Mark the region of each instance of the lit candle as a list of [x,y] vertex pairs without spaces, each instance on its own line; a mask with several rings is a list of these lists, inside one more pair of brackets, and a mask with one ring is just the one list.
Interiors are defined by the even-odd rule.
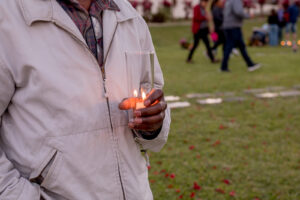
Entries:
[[142,92],[142,98],[138,98],[138,99],[136,103],[136,108],[134,109],[140,109],[145,108],[144,103],[145,98],[146,100],[146,96],[145,92]]

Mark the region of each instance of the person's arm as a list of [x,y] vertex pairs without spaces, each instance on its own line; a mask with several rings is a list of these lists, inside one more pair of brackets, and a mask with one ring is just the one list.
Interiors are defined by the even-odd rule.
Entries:
[[235,16],[236,15],[238,18],[245,19],[243,18],[248,18],[250,17],[249,14],[246,13],[243,8],[242,0],[234,0],[232,4],[233,8],[233,12]]
[[[164,145],[167,141],[171,120],[169,107],[168,109],[165,101],[164,101],[162,89],[164,84],[163,75],[156,55],[155,53],[154,64],[155,68],[154,81],[154,92],[149,95],[147,99],[150,100],[150,104],[146,105],[146,109],[142,109],[140,119],[142,119],[142,123],[130,123],[129,127],[133,129],[136,134],[136,142],[140,144],[143,150],[150,150],[156,152],[160,151]],[[141,48],[142,51],[146,51],[155,52],[150,33],[146,24],[143,19],[140,19],[138,24],[139,30]],[[149,76],[143,78],[145,79],[141,82],[141,87],[150,83],[151,81]],[[130,109],[130,107],[126,106],[126,100],[119,105],[120,109]],[[152,104],[153,102],[157,102],[157,104]]]
[[[15,169],[13,165],[6,156],[0,142],[0,200],[40,200],[40,189],[38,185],[32,184],[26,179],[21,177],[19,172]],[[3,63],[0,58],[0,129],[1,127],[2,117],[8,106],[13,95],[15,90],[15,86],[11,74],[8,69],[4,65],[4,61]],[[1,128],[0,130],[0,138],[1,136]]]

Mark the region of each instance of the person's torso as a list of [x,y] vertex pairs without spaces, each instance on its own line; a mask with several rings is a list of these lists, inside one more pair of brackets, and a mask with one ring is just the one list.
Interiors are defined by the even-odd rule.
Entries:
[[[200,25],[200,29],[204,29],[208,28],[208,22],[209,21],[206,20],[202,21]],[[201,5],[200,7],[200,15],[202,16],[206,16],[206,12],[205,7],[204,9]]]
[[[7,110],[2,119],[1,132],[1,147],[23,177],[30,179],[36,178],[54,157],[54,159],[42,184],[44,194],[52,200],[70,199],[74,200],[113,199],[123,199],[123,193],[128,200],[152,199],[152,195],[147,179],[147,170],[146,163],[140,152],[139,146],[134,140],[131,130],[127,127],[128,119],[128,112],[118,110],[118,103],[124,98],[132,95],[133,89],[139,88],[141,83],[149,81],[149,72],[141,67],[142,60],[154,49],[142,49],[142,45],[145,40],[145,26],[140,18],[134,14],[130,17],[119,15],[119,20],[114,12],[108,11],[103,15],[104,37],[104,50],[106,77],[105,84],[98,63],[85,43],[84,39],[75,25],[58,4],[51,0],[38,2],[44,6],[35,5],[32,9],[28,0],[18,1],[7,1],[0,3],[0,38],[2,38],[0,52],[5,58],[4,62],[9,66],[16,85],[16,91]],[[127,2],[117,1],[122,4],[123,8],[135,13]],[[44,15],[37,21],[37,8],[44,9]],[[49,18],[52,12],[49,6],[55,10],[53,17]]]
[[234,4],[242,4],[241,0],[226,0],[224,9],[223,14],[224,19],[223,22],[223,28],[226,29],[235,28],[239,28],[241,27],[243,22],[243,18],[239,17],[235,14],[234,8]]
[[222,28],[223,20],[223,9],[217,6],[214,6],[212,11],[213,13],[214,24],[216,29],[220,29]]
[[296,5],[292,5],[288,10],[289,16],[289,22],[294,23],[296,23],[299,16],[299,9]]

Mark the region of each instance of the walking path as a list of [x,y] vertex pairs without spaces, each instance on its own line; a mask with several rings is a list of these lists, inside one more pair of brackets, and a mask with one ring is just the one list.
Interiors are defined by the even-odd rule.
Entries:
[[[190,99],[197,99],[196,102],[203,105],[212,105],[221,104],[227,102],[242,102],[247,100],[251,96],[256,98],[265,99],[270,99],[284,97],[284,98],[293,97],[300,97],[300,83],[299,85],[295,85],[291,88],[288,88],[280,86],[274,86],[263,88],[248,89],[244,90],[242,94],[239,92],[237,97],[237,92],[227,92],[205,93],[191,93],[186,95],[185,98]],[[180,101],[182,97],[176,96],[166,96],[165,98],[168,103],[169,107],[173,109],[176,108],[183,108],[191,106],[191,103],[188,101]]]

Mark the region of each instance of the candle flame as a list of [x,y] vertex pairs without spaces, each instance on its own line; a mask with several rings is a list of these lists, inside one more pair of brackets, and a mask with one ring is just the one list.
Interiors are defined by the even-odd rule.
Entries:
[[142,92],[142,99],[145,100],[146,98],[146,96],[145,92]]
[[136,96],[137,98],[138,94],[137,89],[136,91],[135,89],[133,93],[135,98]]

